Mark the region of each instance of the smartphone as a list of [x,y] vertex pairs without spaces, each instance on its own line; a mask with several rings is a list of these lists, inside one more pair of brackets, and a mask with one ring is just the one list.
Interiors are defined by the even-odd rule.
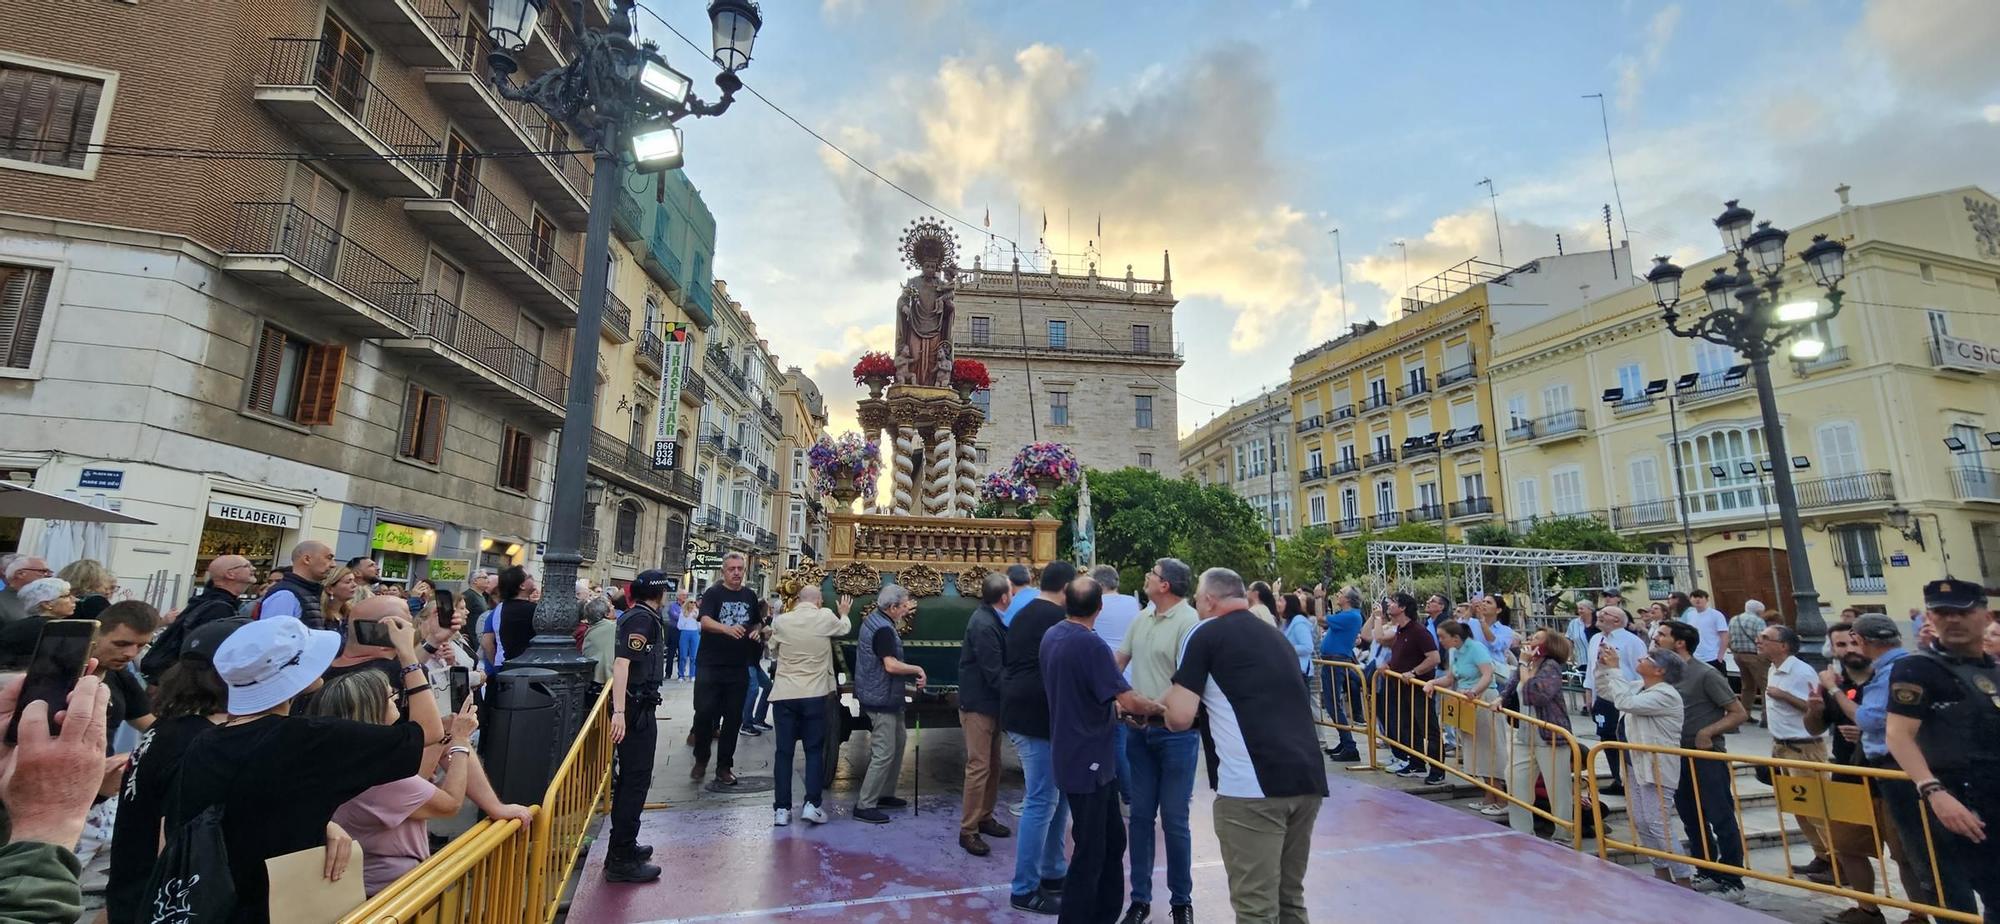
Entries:
[[434,591],[438,616],[438,621],[442,624],[450,624],[455,608],[456,600],[452,591],[440,588]]
[[451,708],[454,713],[461,709],[471,691],[470,682],[470,669],[466,667],[451,667],[450,672],[450,698]]
[[376,620],[356,620],[352,622],[354,640],[361,645],[383,647],[393,647],[394,643],[390,637],[386,627]]
[[99,624],[96,620],[78,619],[58,619],[46,622],[42,628],[23,685],[17,707],[5,733],[5,742],[11,746],[17,744],[19,724],[29,704],[38,700],[48,704],[50,729],[52,735],[60,730],[55,718],[57,712],[66,708],[69,694],[84,672]]

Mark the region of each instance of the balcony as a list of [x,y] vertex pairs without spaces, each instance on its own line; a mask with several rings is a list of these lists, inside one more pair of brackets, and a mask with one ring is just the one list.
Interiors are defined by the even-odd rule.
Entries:
[[[455,126],[486,153],[516,153],[574,149],[582,146],[565,136],[534,103],[507,100],[494,89],[494,75],[487,61],[492,45],[482,29],[466,36],[454,61],[423,76],[432,93],[447,104]],[[570,227],[580,227],[587,221],[591,179],[591,166],[577,154],[539,154],[493,158],[516,176],[558,221]]]
[[1615,417],[1627,417],[1651,410],[1654,404],[1654,397],[1642,394],[1624,396],[1610,406]]
[[1610,508],[1609,523],[1613,529],[1624,531],[1637,530],[1678,523],[1678,502],[1673,500],[1653,500]]
[[1357,407],[1351,403],[1332,408],[1328,421],[1328,426],[1333,426],[1345,422],[1354,420],[1357,416]]
[[2000,471],[1971,467],[1955,467],[1949,470],[1956,498],[1969,501],[2000,503]]
[[1455,428],[1445,431],[1441,438],[1441,443],[1444,449],[1449,450],[1458,449],[1476,445],[1484,441],[1484,424],[1476,424],[1471,426]]
[[1478,372],[1476,360],[1469,359],[1464,363],[1444,370],[1437,377],[1436,385],[1440,391],[1452,389],[1457,386],[1470,384],[1476,381]]
[[409,217],[473,267],[493,277],[510,293],[560,326],[574,327],[582,279],[576,267],[554,250],[554,228],[544,225],[539,229],[510,208],[485,186],[469,182],[456,186],[449,198],[410,198],[402,204]]
[[[682,262],[656,228],[653,235],[646,239],[646,246],[639,256],[641,266],[662,289],[670,293],[684,291]],[[697,324],[705,329],[709,324]]]
[[1584,411],[1576,408],[1560,411],[1532,420],[1516,420],[1508,429],[1507,436],[1510,443],[1537,443],[1556,442],[1571,438],[1579,438],[1587,433],[1587,418]]
[[1983,349],[1978,341],[1946,336],[1927,339],[1926,344],[1931,362],[1936,369],[1943,371],[1977,374],[1991,373],[2000,367],[2000,359],[1996,359],[1990,347]]
[[1396,451],[1392,449],[1386,449],[1369,453],[1363,457],[1363,468],[1371,468],[1393,464],[1397,457]]
[[1337,460],[1328,468],[1328,475],[1333,478],[1358,472],[1361,468],[1360,461],[1348,455]]
[[1540,514],[1507,520],[1508,531],[1518,534],[1525,534],[1540,524],[1578,520],[1607,520],[1607,511],[1599,509],[1544,514]]
[[646,240],[647,211],[629,190],[621,189],[614,208],[612,231],[617,239],[629,245],[637,245]]
[[1295,425],[1295,433],[1303,434],[1312,430],[1318,429],[1324,424],[1324,418],[1318,414],[1304,420],[1298,421]]
[[365,76],[365,64],[341,55],[319,39],[271,38],[266,66],[253,89],[253,99],[318,149],[339,159],[341,170],[387,198],[423,198],[438,195],[442,143]]
[[297,205],[287,202],[238,202],[236,228],[220,268],[264,288],[285,301],[306,307],[318,318],[351,335],[366,338],[407,338],[416,324],[413,303],[419,282]]
[[563,2],[548,3],[529,35],[526,48],[517,54],[524,72],[531,75],[559,69],[566,64],[575,47],[576,33],[568,14],[572,4]]
[[1887,503],[1895,499],[1891,474],[1886,471],[1872,471],[1794,482],[1794,492],[1799,509],[1818,509],[1861,504]]
[[1116,357],[1129,360],[1154,361],[1177,364],[1184,358],[1180,345],[1161,342],[1149,337],[1104,337],[1091,333],[1059,333],[1053,336],[1030,331],[1027,335],[993,332],[984,337],[974,338],[968,335],[954,337],[954,349],[970,357],[993,355],[1005,356],[1026,354],[1061,353]]
[[[564,371],[520,345],[514,333],[497,331],[465,307],[453,304],[441,295],[427,294],[415,297],[415,333],[407,338],[382,340],[383,349],[398,352],[473,391],[514,410],[535,423],[551,428],[561,425],[569,380]],[[489,311],[486,316],[497,316],[507,311]]]
[[708,390],[701,376],[690,370],[685,370],[681,393],[681,400],[693,407],[699,408],[708,402]]
[[641,368],[650,370],[653,375],[659,375],[664,367],[664,356],[665,344],[663,338],[649,328],[641,333],[635,353],[635,359]]
[[1495,510],[1492,497],[1482,496],[1453,501],[1448,506],[1448,514],[1451,519],[1458,520],[1491,516]]
[[1303,483],[1311,483],[1324,480],[1327,476],[1327,469],[1323,466],[1312,466],[1299,471],[1299,481]]
[[[1874,576],[1859,576],[1849,575],[1845,577],[1845,584],[1848,594],[1886,594],[1886,578],[1878,574]],[[1873,569],[1879,571],[1883,565],[1879,560],[1872,563]]]
[[594,468],[634,490],[642,492],[656,499],[672,499],[691,507],[699,502],[701,488],[694,478],[683,471],[658,470],[653,468],[650,446],[634,446],[601,429],[593,431],[590,449],[590,460]]
[[1361,413],[1368,414],[1386,410],[1394,403],[1394,399],[1388,392],[1372,393],[1365,397],[1359,405]]
[[699,528],[710,530],[720,529],[722,521],[722,515],[720,509],[711,505],[703,508],[696,514],[695,525]]
[[724,513],[721,530],[732,537],[740,534],[742,527],[741,518],[736,514]]
[[699,439],[702,448],[717,452],[719,452],[726,441],[725,435],[719,427],[709,424],[701,428]]
[[601,318],[601,327],[604,335],[616,342],[623,343],[631,340],[631,309],[613,293],[607,292]]
[[1747,374],[1731,375],[1731,369],[1699,374],[1692,388],[1677,389],[1677,399],[1683,408],[1701,406],[1747,396],[1755,390],[1748,387],[1749,378]]
[[1401,514],[1395,511],[1379,513],[1367,519],[1371,529],[1385,529],[1397,527],[1401,522]]
[[1827,347],[1817,358],[1809,360],[1793,360],[1794,375],[1803,377],[1845,366],[1851,362],[1849,348],[1845,346]]
[[1431,383],[1427,377],[1418,376],[1398,387],[1396,397],[1398,401],[1407,400],[1429,394],[1431,390]]
[[1335,521],[1330,525],[1336,535],[1346,536],[1357,534],[1362,531],[1363,520],[1359,518],[1352,518]]
[[448,67],[456,56],[458,43],[465,28],[462,13],[446,0],[344,0],[343,17],[362,29],[380,46],[412,67]]
[[1444,518],[1445,508],[1439,505],[1426,505],[1410,509],[1405,512],[1405,520],[1410,523],[1431,522],[1439,521]]

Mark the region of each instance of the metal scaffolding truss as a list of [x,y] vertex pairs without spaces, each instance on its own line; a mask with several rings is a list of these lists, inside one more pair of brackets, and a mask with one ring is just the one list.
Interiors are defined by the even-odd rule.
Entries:
[[[1405,565],[1436,564],[1463,568],[1466,599],[1483,593],[1483,572],[1486,567],[1523,568],[1529,575],[1529,600],[1537,605],[1546,598],[1546,579],[1548,568],[1597,566],[1600,584],[1595,589],[1621,587],[1618,571],[1622,567],[1641,567],[1672,570],[1675,586],[1692,586],[1684,557],[1671,555],[1408,542],[1372,541],[1366,545],[1369,574],[1369,597],[1376,598],[1410,585],[1410,574]],[[1397,584],[1390,583],[1389,568],[1392,559],[1398,567]]]

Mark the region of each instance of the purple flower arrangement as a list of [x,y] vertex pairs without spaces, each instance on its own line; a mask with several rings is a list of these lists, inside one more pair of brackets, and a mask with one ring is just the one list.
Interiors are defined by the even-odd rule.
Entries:
[[857,483],[864,498],[872,502],[875,496],[877,479],[880,471],[880,454],[878,444],[851,430],[836,439],[822,435],[808,451],[808,462],[815,476],[816,487],[823,493],[832,494],[834,484],[843,479],[849,479]]
[[1025,505],[1035,504],[1038,494],[1032,485],[1014,478],[1004,472],[996,472],[988,474],[980,484],[979,495],[982,502],[999,504],[1010,503]]
[[1066,446],[1057,442],[1044,441],[1031,443],[1023,447],[1013,459],[1010,471],[1013,478],[1024,482],[1052,481],[1058,484],[1074,484],[1080,480],[1082,469],[1073,452]]

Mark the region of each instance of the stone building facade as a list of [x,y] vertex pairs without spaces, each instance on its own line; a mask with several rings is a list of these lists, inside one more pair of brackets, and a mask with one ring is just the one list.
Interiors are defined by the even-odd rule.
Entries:
[[812,483],[806,455],[811,446],[825,433],[829,420],[823,396],[817,384],[796,365],[787,367],[778,395],[783,437],[778,457],[781,477],[775,508],[784,511],[775,526],[783,567],[789,569],[806,560],[824,562],[826,558],[826,512]]
[[1168,261],[1159,280],[1135,278],[1129,266],[1122,277],[1101,277],[1093,263],[1082,275],[1024,269],[1016,261],[1006,269],[986,268],[978,261],[960,277],[951,339],[956,357],[981,360],[989,370],[993,389],[975,396],[988,416],[978,438],[981,472],[1006,464],[1020,447],[1039,438],[1068,444],[1087,468],[1111,469],[1136,466],[1177,474],[1177,377],[1184,358],[1174,336],[1174,298]]
[[698,591],[719,580],[719,558],[729,552],[743,552],[750,561],[749,585],[767,591],[776,583],[779,547],[773,519],[781,515],[773,505],[782,480],[777,464],[784,431],[777,398],[785,379],[748,310],[730,295],[725,280],[715,280],[712,289],[716,323],[709,331],[702,352],[701,375],[709,396],[701,411],[695,456],[703,503],[697,514],[691,566],[692,589]]

